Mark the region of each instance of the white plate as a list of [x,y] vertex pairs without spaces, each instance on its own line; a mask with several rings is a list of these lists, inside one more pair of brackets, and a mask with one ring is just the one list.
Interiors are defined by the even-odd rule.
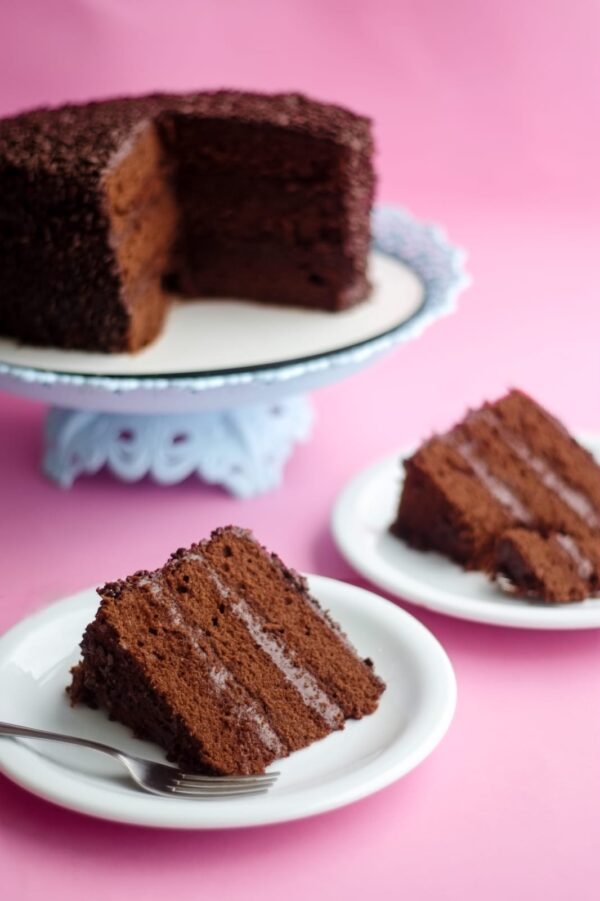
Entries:
[[[566,630],[600,628],[600,598],[566,605],[542,605],[512,598],[502,592],[482,573],[466,572],[458,565],[437,553],[416,551],[389,533],[389,527],[395,517],[402,483],[401,459],[410,455],[411,450],[404,450],[377,462],[354,477],[343,489],[336,500],[332,517],[333,535],[339,550],[356,570],[380,588],[417,605],[458,618],[495,625],[534,629]],[[600,438],[580,437],[581,442],[600,460]]]
[[[260,797],[199,802],[150,796],[130,785],[114,762],[92,751],[44,742],[0,739],[0,770],[18,784],[44,798],[65,807],[110,820],[157,827],[206,829],[251,826],[297,819],[341,807],[385,787],[411,770],[433,750],[448,728],[455,710],[456,688],[452,666],[437,640],[412,616],[374,594],[335,580],[311,575],[310,588],[341,624],[362,655],[373,657],[377,671],[388,684],[376,713],[360,721],[348,722],[342,730],[274,765],[282,773],[274,790]],[[53,605],[21,622],[0,640],[0,719],[96,739],[147,757],[165,760],[157,746],[133,739],[128,729],[109,721],[104,712],[69,707],[65,692],[70,667],[76,662],[83,628],[94,616],[99,599],[91,589]]]

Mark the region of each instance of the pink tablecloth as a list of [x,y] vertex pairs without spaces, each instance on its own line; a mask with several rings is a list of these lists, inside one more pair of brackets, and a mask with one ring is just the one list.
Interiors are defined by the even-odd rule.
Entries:
[[[229,4],[80,2],[6,4],[0,13],[0,113],[44,101],[135,90],[227,84],[263,88],[297,87],[374,113],[378,124],[382,200],[407,203],[417,214],[444,222],[452,238],[469,249],[474,285],[461,301],[459,313],[371,369],[315,396],[318,418],[313,439],[290,461],[281,491],[244,503],[192,481],[167,491],[149,484],[125,487],[104,476],[81,482],[66,494],[46,483],[38,471],[43,408],[5,396],[0,398],[0,633],[30,611],[82,587],[162,562],[172,549],[205,535],[214,525],[234,521],[248,526],[298,568],[359,582],[334,550],[327,523],[333,498],[347,478],[370,461],[455,420],[466,407],[516,384],[531,392],[574,426],[600,431],[598,208],[600,14],[594,0],[494,4],[470,2],[377,3],[307,2]],[[414,610],[443,643],[453,660],[459,683],[459,706],[451,732],[429,760],[395,786],[347,809],[308,821],[235,833],[168,833],[102,823],[52,807],[0,778],[0,896],[10,901],[25,899],[216,898],[220,899],[391,898],[424,899],[597,898],[599,889],[600,781],[600,633],[536,634],[473,625]]]

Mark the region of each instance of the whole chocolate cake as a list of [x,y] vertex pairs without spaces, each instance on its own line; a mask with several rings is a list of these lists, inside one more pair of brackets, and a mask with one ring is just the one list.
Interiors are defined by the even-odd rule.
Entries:
[[157,336],[170,302],[168,291],[184,297],[228,296],[342,311],[368,296],[366,271],[374,181],[370,122],[348,110],[293,94],[266,95],[221,91],[186,95],[158,95],[36,110],[0,122],[0,334],[33,344],[111,352],[138,350]]
[[102,601],[95,619],[88,627],[82,641],[82,661],[75,667],[70,691],[71,703],[84,702],[107,709],[110,716],[131,727],[137,735],[158,742],[185,771],[215,774],[246,774],[262,772],[270,763],[343,727],[347,718],[360,718],[375,711],[385,684],[374,674],[371,661],[361,659],[341,631],[309,593],[304,579],[267,551],[246,530],[230,527],[214,531],[210,539],[175,553],[160,571],[142,572],[98,590]]
[[597,593],[600,587],[600,469],[593,457],[570,436],[564,426],[528,396],[513,390],[506,397],[472,412],[446,434],[434,436],[403,464],[406,474],[396,519],[390,530],[415,548],[437,550],[471,569],[483,569],[498,577],[499,586],[513,594],[550,602],[578,601]]

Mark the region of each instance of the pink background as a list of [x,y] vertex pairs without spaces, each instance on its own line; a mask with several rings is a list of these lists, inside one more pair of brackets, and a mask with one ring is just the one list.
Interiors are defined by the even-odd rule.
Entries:
[[[531,392],[575,427],[600,430],[598,329],[599,325],[600,6],[596,1],[404,0],[395,3],[318,0],[231,3],[153,0],[23,0],[0,6],[0,114],[42,103],[153,89],[235,86],[262,89],[301,89],[369,113],[376,119],[381,200],[403,203],[421,216],[443,222],[453,240],[469,248],[474,285],[461,301],[459,313],[357,377],[315,395],[318,418],[313,440],[295,453],[280,491],[243,504],[193,481],[166,491],[149,484],[125,487],[102,475],[63,493],[45,482],[38,470],[43,408],[8,396],[0,397],[0,632],[49,601],[91,584],[162,563],[171,549],[204,535],[215,525],[234,521],[254,528],[259,537],[299,568],[359,582],[333,548],[327,521],[333,498],[349,476],[372,460],[453,421],[466,407],[516,384]],[[395,786],[353,807],[304,822],[235,833],[166,833],[96,822],[40,802],[0,777],[0,893],[8,899],[193,898],[400,898],[417,899],[598,898],[600,878],[600,634],[534,634],[471,625],[415,610],[445,645],[457,670],[460,703],[452,729],[432,758]]]

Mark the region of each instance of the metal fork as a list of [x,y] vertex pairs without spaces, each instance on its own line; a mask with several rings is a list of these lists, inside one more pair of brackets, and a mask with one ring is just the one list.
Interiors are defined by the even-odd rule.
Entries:
[[128,754],[110,746],[87,739],[0,722],[0,735],[48,740],[67,743],[84,747],[107,754],[121,762],[137,785],[144,790],[157,795],[190,799],[210,799],[235,797],[265,793],[275,782],[280,773],[274,772],[268,774],[249,776],[205,776],[184,773],[173,767]]

